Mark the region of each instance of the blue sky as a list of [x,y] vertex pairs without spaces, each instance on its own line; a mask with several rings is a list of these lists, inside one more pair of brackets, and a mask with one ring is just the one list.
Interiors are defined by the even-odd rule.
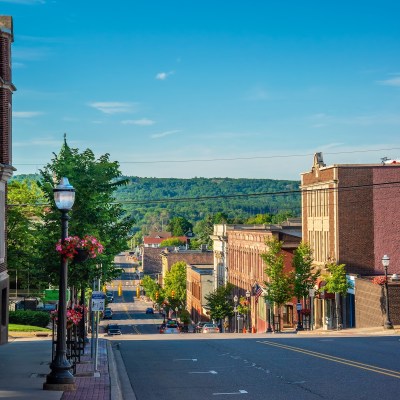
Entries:
[[0,0],[0,15],[13,15],[15,41],[13,45],[13,82],[17,88],[13,98],[13,163],[20,173],[36,172],[58,152],[65,132],[71,147],[91,148],[97,156],[107,153],[120,162],[123,174],[153,177],[227,177],[295,179],[312,167],[312,153],[322,150],[326,164],[379,162],[381,157],[400,158],[400,3],[396,1],[262,1],[118,0],[113,2],[98,0]]

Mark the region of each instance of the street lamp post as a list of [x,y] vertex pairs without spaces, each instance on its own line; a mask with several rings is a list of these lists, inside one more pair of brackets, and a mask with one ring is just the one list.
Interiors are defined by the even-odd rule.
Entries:
[[247,307],[247,331],[250,332],[250,313],[249,315],[250,307],[250,300],[251,294],[249,290],[246,291]]
[[178,307],[175,307],[175,316],[177,320],[178,318],[178,309],[179,311]]
[[234,307],[235,319],[234,330],[236,334],[238,329],[237,312],[238,297],[236,294],[233,299],[234,301]]
[[265,299],[266,306],[267,312],[267,328],[266,333],[272,333],[271,320],[271,307],[270,303],[266,297]]
[[[71,391],[76,389],[75,384],[75,380],[71,372],[72,366],[66,356],[66,303],[68,260],[61,254],[59,286],[58,315],[57,320],[57,336],[55,356],[50,365],[51,371],[47,376],[46,381],[43,385],[44,390]],[[61,241],[64,242],[68,235],[68,219],[69,221],[68,211],[72,208],[75,198],[75,190],[68,180],[68,178],[63,177],[55,189],[53,189],[55,203],[57,207],[61,212]]]
[[385,274],[385,283],[386,311],[386,320],[384,325],[385,329],[393,329],[393,325],[390,319],[389,304],[388,283],[388,277],[387,272],[390,261],[390,257],[388,255],[384,255],[382,259],[382,265],[384,266]]
[[310,304],[310,330],[313,330],[314,318],[314,302],[315,290],[314,288],[310,288],[309,290]]

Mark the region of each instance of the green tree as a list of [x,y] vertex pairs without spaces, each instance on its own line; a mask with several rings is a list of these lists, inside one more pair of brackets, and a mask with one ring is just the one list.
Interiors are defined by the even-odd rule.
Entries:
[[40,283],[37,279],[38,257],[37,230],[43,215],[45,201],[43,192],[40,189],[35,181],[30,181],[26,179],[21,181],[12,180],[8,185],[7,230],[7,246],[8,268],[10,272],[15,272],[16,276],[18,275],[18,283],[23,287],[40,289]]
[[161,289],[159,284],[153,279],[149,276],[147,275],[143,277],[142,282],[141,284],[146,292],[146,296],[150,297],[153,301],[155,301],[159,302],[160,298],[156,299],[156,293],[158,292],[160,296],[160,293]]
[[351,282],[348,281],[346,275],[345,264],[338,264],[333,260],[329,260],[325,267],[329,274],[324,275],[323,278],[326,283],[324,290],[329,293],[335,294],[335,302],[336,324],[337,330],[341,325],[340,300],[340,296],[346,296],[349,288],[350,289],[353,287]]
[[186,303],[186,269],[187,267],[185,262],[181,261],[172,265],[170,271],[167,272],[164,279],[164,288],[166,297],[169,299],[169,302],[172,307],[179,306],[183,307]]
[[185,218],[180,216],[176,216],[176,217],[171,218],[167,226],[167,231],[171,232],[173,236],[185,236],[185,234],[193,229],[193,226],[191,222],[190,222]]
[[269,214],[258,214],[255,216],[251,217],[247,219],[246,224],[267,224],[271,223],[272,216]]
[[62,177],[68,177],[76,192],[74,206],[69,214],[71,218],[69,222],[69,235],[76,235],[82,237],[87,234],[97,237],[104,246],[104,253],[96,259],[90,259],[84,263],[71,265],[69,269],[69,284],[76,287],[85,287],[96,277],[101,277],[104,283],[119,275],[122,271],[114,267],[114,257],[119,253],[127,248],[127,242],[133,221],[125,217],[121,206],[115,203],[114,190],[126,182],[121,177],[118,163],[110,161],[108,153],[96,159],[90,148],[80,153],[78,149],[70,149],[65,138],[59,155],[54,154],[53,160],[40,171],[42,178],[40,185],[50,205],[44,218],[40,231],[42,257],[41,261],[46,275],[52,283],[58,283],[59,258],[55,252],[54,247],[60,236],[60,213],[54,204],[53,189]]
[[[318,278],[321,274],[319,269],[314,270],[313,265],[313,261],[312,251],[308,243],[302,241],[294,252],[294,256],[292,262],[293,269],[292,273],[293,289],[294,294],[297,298],[297,302],[299,303],[301,299],[307,297],[310,289],[314,287]],[[298,310],[298,323],[297,327],[299,330],[303,329],[300,316],[300,310]]]
[[178,238],[169,238],[164,240],[160,243],[160,247],[164,247],[181,246],[185,246],[186,244],[186,243]]
[[232,299],[232,293],[233,285],[229,283],[224,286],[220,286],[212,292],[205,296],[206,304],[205,308],[209,310],[211,319],[218,321],[225,319],[225,317],[230,317],[234,314],[233,310]]
[[264,271],[268,279],[265,283],[266,291],[265,297],[271,305],[275,304],[277,306],[279,315],[282,306],[293,297],[293,284],[291,275],[284,271],[284,256],[281,251],[284,243],[274,238],[265,240],[268,247],[268,250],[264,253],[261,256],[266,266]]

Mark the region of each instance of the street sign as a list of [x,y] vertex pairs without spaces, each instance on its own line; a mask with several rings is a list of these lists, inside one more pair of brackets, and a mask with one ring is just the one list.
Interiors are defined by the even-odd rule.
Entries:
[[301,311],[302,309],[302,304],[301,303],[297,303],[296,306],[297,311]]
[[93,291],[92,293],[91,310],[94,311],[104,311],[105,307],[105,295],[103,292],[97,291]]

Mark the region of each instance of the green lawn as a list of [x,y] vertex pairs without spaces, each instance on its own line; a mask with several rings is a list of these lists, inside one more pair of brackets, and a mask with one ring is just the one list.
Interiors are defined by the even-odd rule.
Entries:
[[51,330],[49,329],[35,326],[25,325],[13,324],[9,324],[8,329],[10,330],[8,331],[19,332],[49,332],[50,334]]

